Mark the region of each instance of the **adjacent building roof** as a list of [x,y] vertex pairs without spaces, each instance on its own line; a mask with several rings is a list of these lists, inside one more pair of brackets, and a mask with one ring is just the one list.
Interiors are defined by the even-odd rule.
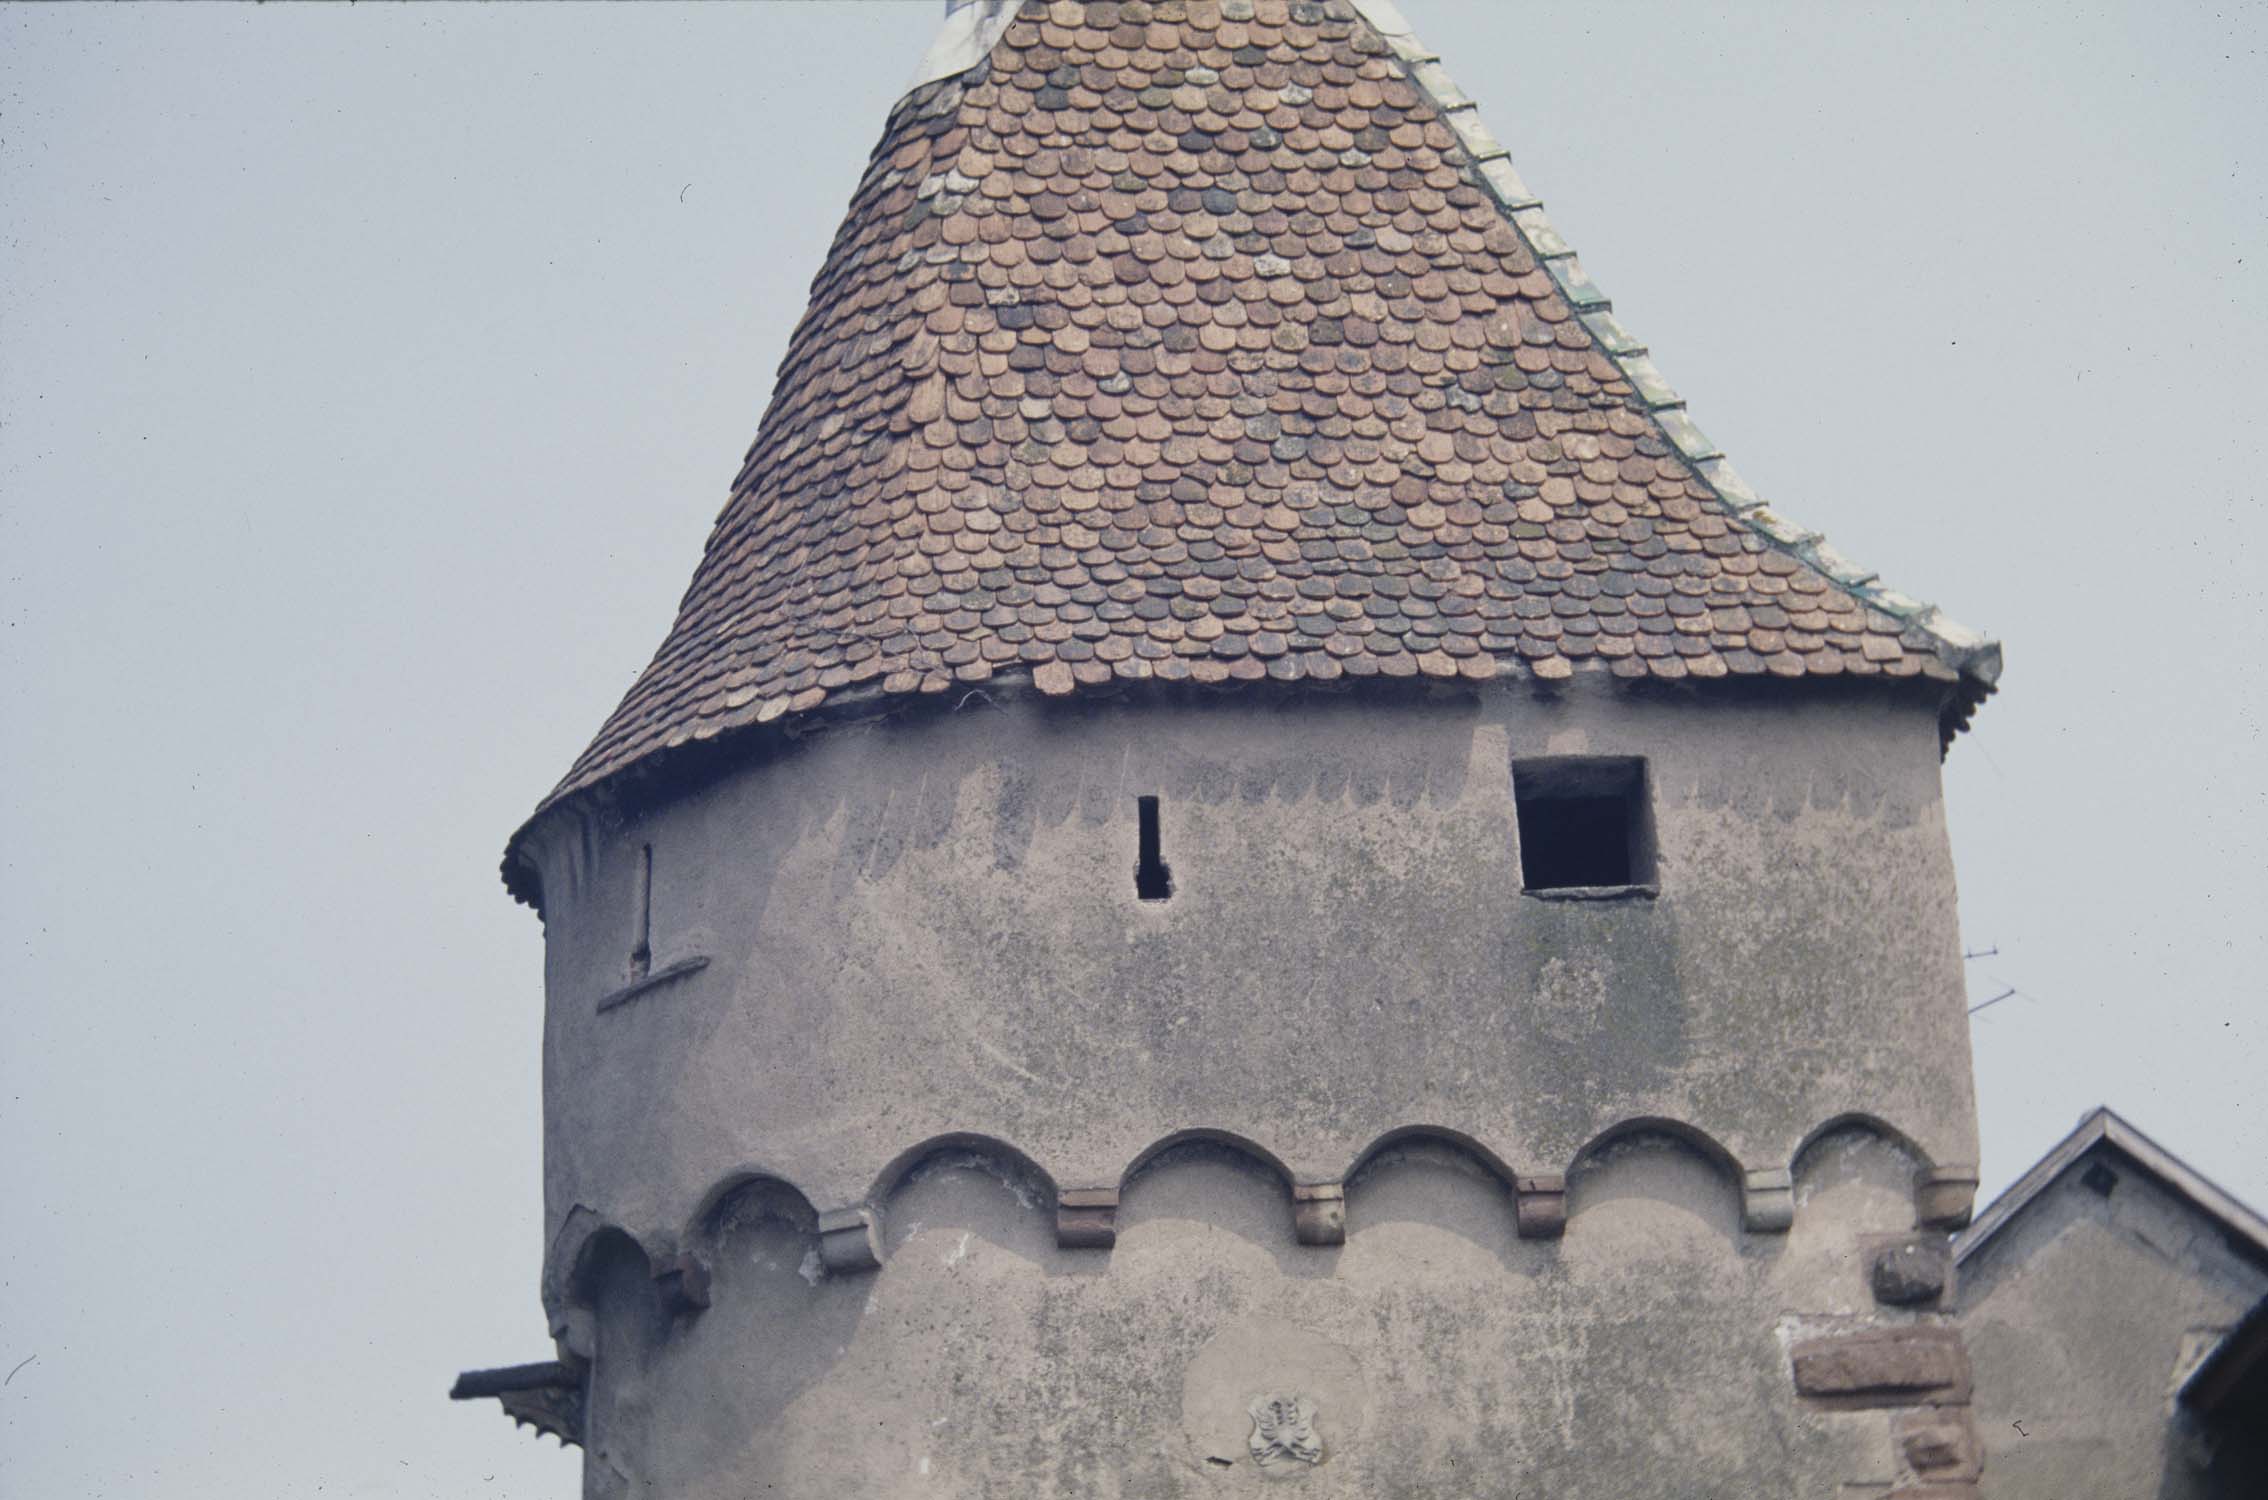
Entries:
[[2268,1411],[2268,1298],[2263,1298],[2220,1340],[2177,1390],[2179,1401],[2209,1418],[2242,1413],[2257,1424]]
[[1327,682],[1365,678],[1925,678],[1944,685],[1949,738],[1997,679],[1998,648],[1889,589],[1762,505],[1690,419],[1436,62],[1380,0],[1177,0],[985,4],[961,8],[890,121],[812,290],[761,426],[666,641],[550,800],[591,787],[672,748],[844,704],[941,693],[1010,673],[1053,695],[1134,682]]
[[2070,1168],[2099,1148],[2113,1149],[2171,1193],[2186,1200],[2214,1220],[2232,1245],[2246,1245],[2254,1258],[2268,1264],[2268,1220],[2225,1192],[2110,1109],[2099,1105],[2062,1141],[1989,1205],[1957,1239],[1956,1260],[1963,1263],[1978,1253]]

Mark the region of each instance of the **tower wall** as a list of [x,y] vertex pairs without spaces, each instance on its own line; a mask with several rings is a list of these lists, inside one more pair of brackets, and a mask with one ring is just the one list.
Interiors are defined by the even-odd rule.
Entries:
[[[1591,1140],[1637,1119],[1674,1121],[1709,1139],[1742,1169],[1786,1168],[1810,1132],[1851,1113],[1882,1120],[1940,1165],[1975,1161],[1953,885],[1930,715],[1897,702],[1534,701],[1507,696],[1444,701],[1107,707],[978,701],[931,722],[832,732],[637,818],[557,828],[546,844],[548,1189],[553,1225],[578,1202],[642,1234],[673,1231],[731,1173],[755,1170],[789,1180],[823,1206],[861,1201],[910,1148],[959,1132],[1011,1144],[1066,1187],[1114,1183],[1149,1150],[1191,1129],[1234,1133],[1302,1180],[1340,1180],[1390,1131],[1422,1125],[1458,1132],[1518,1172],[1563,1172]],[[1522,895],[1511,772],[1515,756],[1644,756],[1659,852],[1659,896],[1569,902]],[[651,848],[651,973],[697,958],[706,967],[600,1012],[630,981],[644,851]],[[1158,795],[1172,897],[1139,901],[1133,876],[1137,796]]]
[[[1799,1399],[1789,1353],[1839,1320],[1928,1322],[1872,1304],[1863,1267],[1869,1245],[1965,1213],[1976,1153],[1934,706],[1887,693],[1650,698],[1599,691],[1111,705],[972,696],[933,718],[821,733],[656,806],[554,816],[530,832],[546,898],[548,1298],[569,1353],[588,1360],[592,1493],[720,1493],[1175,1494],[1296,1474],[1324,1494],[1524,1493],[1525,1476],[1585,1476],[1582,1492],[1679,1495],[1898,1478],[1880,1400]],[[1587,901],[1523,895],[1513,766],[1537,757],[1643,757],[1658,889]],[[1250,1404],[1274,1392],[1310,1405],[1318,1454],[1258,1462]],[[1171,899],[1138,899],[1136,806],[1155,795]]]

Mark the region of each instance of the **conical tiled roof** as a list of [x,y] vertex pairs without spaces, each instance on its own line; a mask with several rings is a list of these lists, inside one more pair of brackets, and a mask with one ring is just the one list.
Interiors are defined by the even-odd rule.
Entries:
[[1012,672],[1052,694],[1149,679],[1211,683],[1393,677],[1929,677],[1948,685],[1948,734],[1992,685],[1998,651],[1860,573],[1761,507],[1703,438],[1541,214],[1465,101],[1388,6],[1372,0],[1058,0],[976,33],[974,67],[920,85],[897,106],[812,291],[763,422],[666,641],[551,800],[687,742],[875,696],[936,694]]

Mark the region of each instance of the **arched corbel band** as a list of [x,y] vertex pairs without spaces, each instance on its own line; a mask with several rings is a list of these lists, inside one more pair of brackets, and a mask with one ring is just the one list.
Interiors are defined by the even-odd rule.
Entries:
[[[1401,1146],[1416,1144],[1443,1145],[1470,1158],[1501,1184],[1514,1200],[1516,1233],[1522,1239],[1553,1239],[1563,1233],[1565,1222],[1565,1175],[1557,1173],[1520,1173],[1484,1143],[1466,1133],[1434,1124],[1403,1126],[1379,1136],[1360,1153],[1343,1180],[1351,1181],[1383,1153]],[[1340,1238],[1343,1242],[1343,1206]]]
[[1952,1231],[1967,1227],[1972,1217],[1980,1178],[1976,1163],[1935,1163],[1917,1141],[1882,1117],[1862,1112],[1849,1112],[1826,1119],[1804,1137],[1790,1157],[1791,1170],[1818,1141],[1837,1132],[1855,1130],[1869,1133],[1900,1150],[1914,1165],[1915,1229]]
[[[1872,1135],[1914,1161],[1915,1228],[1934,1231],[1961,1227],[1970,1217],[1978,1178],[1974,1166],[1932,1163],[1907,1134],[1875,1116],[1853,1113],[1830,1118],[1805,1136],[1786,1166],[1744,1167],[1719,1141],[1688,1123],[1661,1117],[1632,1117],[1600,1132],[1575,1153],[1566,1172],[1520,1172],[1472,1136],[1442,1127],[1421,1124],[1390,1131],[1365,1148],[1339,1179],[1300,1178],[1274,1153],[1235,1133],[1209,1129],[1176,1132],[1139,1153],[1115,1182],[1058,1187],[1054,1176],[1013,1145],[978,1133],[956,1133],[931,1138],[902,1153],[878,1174],[865,1201],[819,1211],[782,1175],[754,1167],[729,1174],[710,1190],[679,1236],[630,1237],[648,1259],[664,1306],[685,1317],[707,1304],[709,1271],[723,1216],[740,1196],[757,1192],[816,1237],[819,1264],[831,1275],[877,1270],[885,1258],[887,1204],[917,1166],[940,1155],[966,1151],[1022,1181],[1053,1216],[1059,1248],[1109,1250],[1115,1246],[1123,1189],[1169,1150],[1203,1143],[1243,1155],[1281,1182],[1289,1203],[1292,1234],[1299,1244],[1327,1248],[1345,1243],[1350,1183],[1381,1153],[1410,1144],[1436,1144],[1463,1153],[1501,1183],[1511,1200],[1520,1239],[1555,1240],[1566,1231],[1569,1177],[1617,1142],[1641,1136],[1665,1136],[1711,1164],[1739,1190],[1741,1227],[1753,1234],[1785,1234],[1794,1220],[1796,1168],[1816,1143],[1834,1132],[1854,1130]],[[628,1234],[579,1205],[568,1214],[546,1258],[542,1294],[563,1361],[590,1358],[587,1315],[579,1317],[576,1285],[593,1239],[603,1232]]]
[[549,1331],[562,1361],[585,1366],[595,1355],[595,1326],[590,1315],[588,1299],[581,1284],[589,1264],[593,1242],[605,1232],[628,1233],[609,1224],[589,1207],[578,1204],[571,1209],[546,1252],[539,1291],[547,1316]]

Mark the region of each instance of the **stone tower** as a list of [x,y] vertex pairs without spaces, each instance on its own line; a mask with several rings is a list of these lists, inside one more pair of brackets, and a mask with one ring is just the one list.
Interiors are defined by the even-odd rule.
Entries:
[[1198,1497],[1292,1483],[1331,1497],[1952,1494],[1973,1477],[1964,1354],[1943,1313],[1944,1231],[1969,1215],[1975,1124],[1939,757],[1996,679],[1998,648],[1892,591],[1759,502],[1693,422],[1435,59],[1383,0],[1032,0],[958,7],[872,156],[672,632],[588,750],[510,843],[504,877],[546,927],[546,1300],[558,1362],[468,1376],[464,1387],[585,1445],[588,1496]]

